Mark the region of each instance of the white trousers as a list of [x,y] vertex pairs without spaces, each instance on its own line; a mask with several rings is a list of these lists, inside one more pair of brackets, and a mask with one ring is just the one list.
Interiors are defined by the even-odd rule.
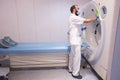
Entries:
[[71,45],[71,50],[69,56],[69,71],[73,73],[72,74],[75,76],[78,76],[80,74],[80,70],[81,58],[81,46],[79,45]]

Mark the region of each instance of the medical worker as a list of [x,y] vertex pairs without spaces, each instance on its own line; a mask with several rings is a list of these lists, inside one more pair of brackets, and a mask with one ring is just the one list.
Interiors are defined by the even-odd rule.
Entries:
[[81,27],[84,23],[88,23],[96,20],[96,18],[92,18],[86,19],[79,16],[80,12],[79,11],[79,6],[78,5],[74,5],[70,7],[71,14],[69,20],[69,40],[71,48],[71,50],[69,56],[69,65],[68,69],[69,67],[69,72],[73,74],[72,75],[73,77],[78,79],[82,79],[82,75],[81,77],[80,72],[81,56],[81,42],[82,44],[81,37]]

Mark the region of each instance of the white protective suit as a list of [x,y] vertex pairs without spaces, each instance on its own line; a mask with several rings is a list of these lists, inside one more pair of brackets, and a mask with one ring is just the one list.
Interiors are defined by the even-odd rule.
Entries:
[[85,20],[85,19],[79,16],[74,15],[76,14],[71,14],[69,20],[69,26],[70,30],[69,31],[69,41],[71,46],[71,50],[69,56],[69,71],[73,73],[72,74],[75,76],[78,76],[79,75],[81,60],[81,42],[82,44],[81,37],[81,31],[82,33],[81,28],[82,26]]

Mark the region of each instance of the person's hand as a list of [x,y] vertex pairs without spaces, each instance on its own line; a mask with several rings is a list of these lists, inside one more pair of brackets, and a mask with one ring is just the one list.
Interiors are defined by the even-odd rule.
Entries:
[[99,16],[96,16],[96,20],[100,19],[99,18]]

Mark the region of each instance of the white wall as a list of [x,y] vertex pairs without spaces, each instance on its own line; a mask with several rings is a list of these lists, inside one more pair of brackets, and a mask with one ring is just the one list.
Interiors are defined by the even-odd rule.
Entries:
[[88,0],[81,1],[77,0],[0,0],[0,38],[2,38],[5,36],[9,36],[18,42],[36,42],[59,41],[67,41],[68,22],[68,20],[70,13],[69,9],[72,4],[79,4],[80,6],[84,5],[86,1],[90,1]]

